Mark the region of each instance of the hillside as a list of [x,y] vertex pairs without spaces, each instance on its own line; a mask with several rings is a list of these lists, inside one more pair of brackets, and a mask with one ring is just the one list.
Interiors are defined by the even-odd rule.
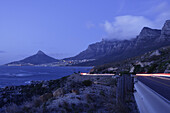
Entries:
[[168,47],[163,47],[157,50],[152,51],[148,52],[143,55],[137,57],[131,58],[128,59],[120,62],[115,62],[103,65],[97,66],[93,69],[92,68],[91,73],[113,73],[124,72],[139,73],[143,72],[150,73],[164,73],[170,72],[170,46],[166,46]]

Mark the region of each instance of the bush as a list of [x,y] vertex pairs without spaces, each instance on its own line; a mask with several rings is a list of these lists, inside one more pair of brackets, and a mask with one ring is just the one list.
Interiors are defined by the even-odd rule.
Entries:
[[86,86],[91,86],[92,85],[92,81],[88,80],[84,80],[82,83]]
[[5,112],[8,113],[17,113],[21,112],[19,106],[17,106],[17,105],[13,103],[13,104],[8,105],[10,106],[5,107]]
[[105,96],[105,94],[103,90],[101,90],[100,93],[100,95]]
[[150,66],[148,70],[148,73],[152,73],[157,69],[155,68],[159,65],[156,64],[154,64]]

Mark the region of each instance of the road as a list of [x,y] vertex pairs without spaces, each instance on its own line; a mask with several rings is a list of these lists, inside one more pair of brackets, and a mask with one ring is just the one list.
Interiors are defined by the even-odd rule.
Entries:
[[170,101],[170,78],[160,77],[156,77],[146,76],[148,77],[143,76],[139,76],[136,78],[147,86],[149,87],[160,95],[164,97],[165,98]]

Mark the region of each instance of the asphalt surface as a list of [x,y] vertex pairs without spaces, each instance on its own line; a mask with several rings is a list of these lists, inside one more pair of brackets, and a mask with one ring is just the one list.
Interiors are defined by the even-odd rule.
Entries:
[[137,77],[137,79],[146,85],[159,94],[165,98],[170,101],[170,78],[163,78],[149,77],[139,76],[141,77]]

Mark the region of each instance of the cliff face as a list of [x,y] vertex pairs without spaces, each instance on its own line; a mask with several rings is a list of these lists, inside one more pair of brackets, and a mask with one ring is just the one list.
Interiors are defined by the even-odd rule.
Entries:
[[114,54],[112,53],[117,54],[119,54],[125,50],[128,45],[129,45],[130,41],[109,41],[103,40],[105,41],[98,42],[94,44],[89,45],[89,47],[87,49],[76,56],[71,58],[72,59],[97,59],[103,57],[104,57],[111,54],[111,53]]
[[136,38],[129,40],[113,40],[111,41],[107,40],[103,40],[94,44],[89,45],[89,47],[84,51],[77,55],[77,56],[69,58],[67,59],[97,59],[94,61],[88,62],[80,64],[78,65],[98,65],[115,61],[118,61],[137,56],[141,55],[149,51],[157,49],[161,47],[167,46],[170,45],[170,20],[167,20],[164,25],[162,29],[162,30],[153,29],[146,27],[143,28],[140,33]]
[[164,25],[161,32],[161,35],[157,41],[164,43],[168,43],[170,40],[170,20],[167,20]]

